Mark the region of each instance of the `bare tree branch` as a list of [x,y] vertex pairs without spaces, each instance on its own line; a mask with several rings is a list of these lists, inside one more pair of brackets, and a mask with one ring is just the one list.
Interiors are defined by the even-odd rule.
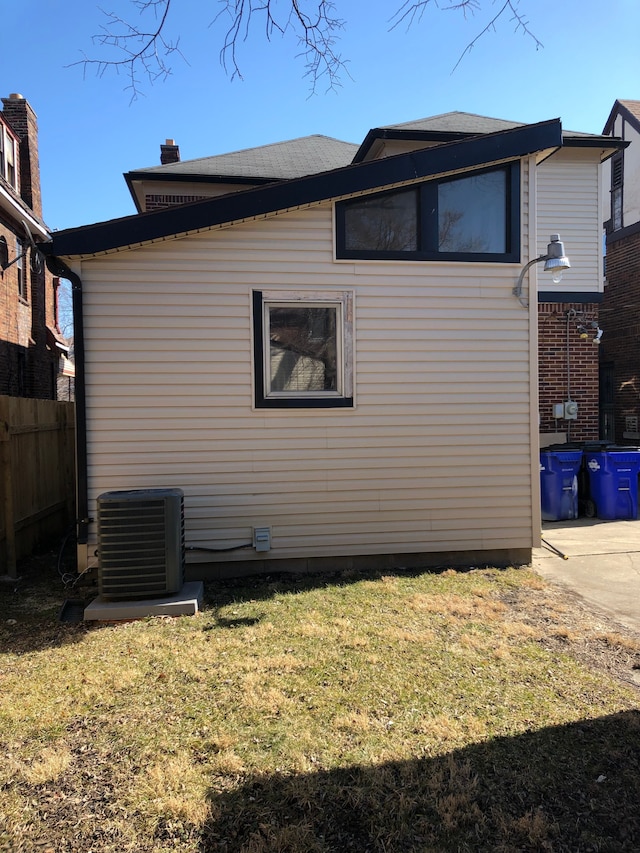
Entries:
[[275,3],[270,0],[221,0],[222,8],[215,20],[227,15],[231,21],[220,53],[221,63],[233,79],[242,77],[238,57],[238,43],[248,38],[252,19],[263,15],[265,36],[269,42],[275,33],[285,36],[291,33],[301,46],[301,55],[306,59],[306,76],[310,76],[312,93],[323,76],[328,79],[328,88],[332,89],[339,85],[340,74],[347,66],[336,49],[339,31],[344,28],[344,21],[335,16],[335,7],[331,0],[290,0],[290,7],[287,13],[277,17],[274,11]]
[[505,13],[510,11],[512,14],[510,20],[515,22],[515,32],[522,30],[523,34],[531,38],[535,42],[536,50],[544,46],[530,29],[528,21],[518,12],[514,6],[513,0],[506,0],[501,8],[485,27],[466,47],[453,68],[451,73],[455,72],[465,55],[471,51],[479,39],[490,30],[495,31],[498,19]]
[[[232,79],[242,77],[239,46],[248,40],[254,23],[261,22],[266,40],[271,41],[275,35],[296,40],[301,50],[297,55],[305,60],[305,74],[310,80],[311,93],[315,92],[321,80],[326,81],[328,90],[335,89],[340,85],[340,76],[347,71],[346,62],[336,47],[346,22],[337,15],[334,0],[218,0],[219,10],[211,25],[224,18],[229,23],[220,50],[220,63]],[[93,43],[108,51],[115,51],[115,59],[108,56],[97,58],[86,56],[72,65],[81,65],[85,72],[92,66],[100,77],[110,69],[126,72],[133,101],[141,93],[141,77],[151,84],[172,74],[170,61],[176,54],[186,61],[179,47],[179,39],[172,41],[166,35],[173,0],[130,0],[141,17],[153,15],[153,26],[145,27],[142,21],[130,22],[111,12],[102,12],[107,21],[93,38]],[[427,8],[432,7],[442,11],[456,11],[467,17],[483,11],[489,0],[405,0],[389,21],[392,30],[404,24],[408,29],[421,22]],[[476,37],[467,45],[452,69],[452,73],[480,39],[490,31],[495,31],[499,20],[508,16],[516,29],[534,41],[536,49],[544,46],[531,30],[527,19],[518,9],[520,0],[491,0],[502,4]]]
[[133,4],[138,10],[141,16],[151,10],[157,23],[154,28],[147,32],[140,25],[126,21],[117,15],[100,9],[107,19],[107,23],[100,26],[101,32],[92,38],[94,43],[102,47],[115,49],[121,58],[113,59],[85,57],[71,66],[81,65],[86,72],[91,65],[100,77],[109,69],[126,72],[129,82],[125,88],[131,91],[132,101],[137,98],[141,90],[138,75],[141,71],[151,84],[159,80],[166,79],[171,73],[171,68],[166,59],[174,53],[184,57],[179,49],[179,39],[172,43],[164,36],[172,0],[133,0]]
[[[465,18],[478,12],[482,11],[482,0],[450,0],[446,6],[441,5],[437,0],[406,0],[390,20],[392,30],[405,22],[407,30],[416,23],[420,23],[425,11],[431,4],[443,11],[461,11]],[[511,13],[510,21],[515,22],[515,31],[521,30],[523,34],[531,38],[535,42],[536,50],[544,46],[530,29],[528,20],[517,10],[518,0],[506,0],[501,7],[486,25],[470,43],[464,49],[452,69],[452,73],[457,69],[463,59],[472,49],[482,36],[491,31],[495,31],[497,22],[506,14]]]

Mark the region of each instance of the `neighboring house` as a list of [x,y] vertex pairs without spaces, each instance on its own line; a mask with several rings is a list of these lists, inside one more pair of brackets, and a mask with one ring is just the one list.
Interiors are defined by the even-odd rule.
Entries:
[[21,95],[14,94],[2,99],[3,109],[0,116],[0,395],[55,399],[59,371],[65,363],[69,347],[59,330],[57,318],[58,280],[49,272],[34,248],[35,243],[49,239],[49,233],[42,219],[37,120],[33,109]]
[[606,334],[602,337],[601,356],[601,412],[603,436],[622,444],[638,444],[640,440],[640,100],[616,100],[604,128],[603,134],[622,138],[628,147],[617,152],[606,165],[603,180],[606,191],[603,218],[606,235],[606,284],[602,315]]
[[[96,547],[95,505],[99,495],[111,490],[179,487],[184,490],[189,573],[193,577],[293,569],[526,563],[540,536],[538,430],[556,426],[538,406],[538,298],[542,299],[542,331],[556,355],[543,389],[553,403],[566,399],[564,357],[579,336],[576,316],[596,311],[602,294],[600,164],[620,143],[598,136],[563,132],[559,119],[527,125],[455,113],[369,132],[361,147],[318,136],[181,164],[173,141],[163,146],[164,165],[127,174],[140,214],[54,234],[43,248],[55,273],[71,278],[84,305],[74,341],[78,379],[80,567],[87,566]],[[542,284],[542,264],[530,266],[519,299],[513,292],[524,264],[546,253],[550,235],[560,232],[572,263],[562,285]],[[586,437],[597,434],[596,402],[585,400],[575,424]],[[267,531],[267,551],[239,549],[253,541],[256,528]],[[596,348],[589,344],[579,362],[586,364]]]

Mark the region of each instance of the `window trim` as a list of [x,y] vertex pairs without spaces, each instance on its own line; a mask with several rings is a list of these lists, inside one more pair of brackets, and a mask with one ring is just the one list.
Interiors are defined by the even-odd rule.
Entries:
[[[331,408],[353,408],[353,305],[354,295],[352,291],[311,291],[304,293],[298,291],[252,290],[254,364],[254,408],[259,409],[308,409]],[[337,315],[338,370],[339,374],[338,391],[316,392],[269,392],[266,370],[269,363],[268,340],[265,336],[266,313],[271,305],[280,306],[335,306],[339,309]]]
[[16,258],[15,260],[19,299],[24,303],[28,303],[28,276],[27,271],[28,267],[24,262],[26,255],[25,241],[20,237],[16,235]]
[[[521,259],[521,218],[520,201],[521,173],[519,160],[481,169],[475,169],[436,179],[412,184],[378,193],[372,193],[337,202],[335,206],[335,246],[336,260],[391,260],[414,261],[450,261],[477,263],[519,263]],[[437,228],[433,226],[437,213],[438,187],[443,184],[496,171],[505,171],[507,180],[506,203],[506,241],[507,249],[504,253],[458,252],[442,252],[433,247],[437,238]],[[345,212],[351,204],[370,198],[381,197],[412,190],[418,189],[418,200],[417,213],[419,249],[415,251],[381,250],[346,250]],[[431,209],[435,212],[435,216],[424,216],[423,211]]]
[[16,191],[19,191],[19,141],[17,137],[3,121],[0,121],[0,177],[10,186]]
[[623,217],[624,191],[624,151],[618,151],[612,156],[610,168],[611,172],[610,203],[611,223],[612,231],[622,230],[624,221]]

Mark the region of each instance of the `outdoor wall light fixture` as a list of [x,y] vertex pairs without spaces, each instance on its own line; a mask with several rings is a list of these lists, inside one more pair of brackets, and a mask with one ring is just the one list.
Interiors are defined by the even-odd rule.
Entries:
[[580,324],[577,327],[581,339],[589,339],[589,329],[592,329],[596,333],[594,338],[592,339],[592,343],[596,345],[600,345],[603,332],[596,321],[588,321],[586,325]]
[[531,266],[544,261],[544,271],[552,273],[553,282],[557,284],[561,281],[564,270],[569,269],[571,265],[569,259],[565,254],[564,245],[558,234],[552,234],[549,242],[547,246],[547,253],[531,260],[522,268],[516,285],[513,289],[513,293],[518,299],[524,307],[528,307],[528,303],[523,300],[521,295],[524,276]]

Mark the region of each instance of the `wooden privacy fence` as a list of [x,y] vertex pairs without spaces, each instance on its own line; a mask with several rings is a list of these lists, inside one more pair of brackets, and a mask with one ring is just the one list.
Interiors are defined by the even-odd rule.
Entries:
[[15,577],[17,561],[31,554],[38,545],[64,535],[75,519],[75,496],[74,403],[0,396],[0,573]]

